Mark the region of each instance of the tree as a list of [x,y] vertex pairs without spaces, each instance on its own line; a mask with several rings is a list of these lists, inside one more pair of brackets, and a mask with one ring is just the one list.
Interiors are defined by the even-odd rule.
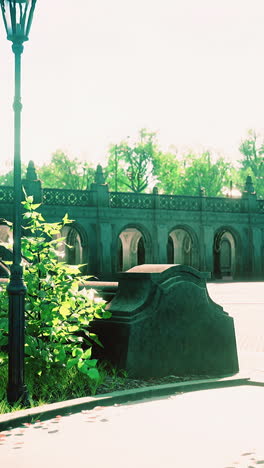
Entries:
[[[4,174],[0,175],[0,185],[11,186],[13,186],[13,170],[10,171]],[[22,179],[25,175],[26,171],[26,167],[23,163],[21,166]]]
[[241,142],[239,149],[243,157],[240,161],[241,165],[240,174],[241,186],[245,180],[247,175],[251,175],[253,183],[258,196],[264,197],[264,139],[253,130],[249,130],[247,138]]
[[197,195],[200,189],[204,190],[206,196],[213,196],[211,197],[223,196],[224,190],[228,187],[233,177],[234,168],[232,167],[231,163],[225,161],[223,157],[219,157],[214,163],[211,153],[207,151],[198,156],[194,154],[187,155],[184,161],[185,166],[184,177],[183,191],[185,195]]
[[121,191],[144,192],[147,188],[151,179],[153,167],[153,158],[156,151],[156,146],[154,141],[155,133],[148,132],[146,129],[141,129],[139,133],[139,140],[133,145],[129,144],[128,139],[120,142],[119,144],[111,145],[109,150],[109,154],[107,166],[105,170],[107,183],[109,184],[110,190],[117,191]]
[[38,167],[38,175],[43,184],[43,187],[50,188],[78,189],[80,190],[89,189],[89,185],[94,181],[95,170],[89,163],[78,160],[77,158],[71,159],[62,151],[58,150],[52,156],[51,163]]
[[153,168],[153,175],[157,178],[156,185],[161,193],[168,194],[182,194],[184,191],[184,167],[177,154],[169,153],[163,153],[159,151],[154,155]]
[[231,164],[227,162],[221,157],[214,162],[210,152],[205,152],[200,155],[194,154],[189,154],[182,156],[175,154],[168,153],[166,154],[160,153],[155,157],[154,164],[154,173],[158,180],[157,185],[161,192],[168,194],[197,196],[202,188],[207,196],[222,196],[225,188],[229,186],[230,182],[234,176],[234,169]]

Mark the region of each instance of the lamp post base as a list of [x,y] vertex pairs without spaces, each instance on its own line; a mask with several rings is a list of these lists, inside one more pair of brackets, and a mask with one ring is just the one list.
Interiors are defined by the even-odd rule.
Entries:
[[28,388],[24,385],[20,385],[16,386],[12,384],[12,385],[7,387],[7,397],[8,403],[12,406],[17,403],[24,407],[29,407],[31,406],[27,389]]
[[24,314],[25,302],[26,287],[23,280],[23,273],[21,265],[13,264],[11,267],[11,275],[10,282],[7,287],[7,291],[9,296],[9,321],[8,364],[8,374],[7,397],[8,401],[11,405],[19,401],[24,405],[29,405],[29,401],[25,384],[24,383],[24,354],[25,332],[25,318]]

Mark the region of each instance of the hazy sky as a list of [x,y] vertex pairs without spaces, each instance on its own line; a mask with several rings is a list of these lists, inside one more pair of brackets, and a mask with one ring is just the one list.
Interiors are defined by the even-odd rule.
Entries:
[[[31,159],[37,164],[48,161],[55,149],[63,149],[70,155],[96,162],[104,160],[109,144],[118,142],[127,136],[134,138],[142,126],[157,132],[163,150],[174,144],[178,148],[213,149],[229,157],[237,158],[240,140],[251,127],[264,134],[264,27],[264,2],[260,0],[149,0],[38,0],[29,40],[25,45],[22,63],[22,159],[25,163]],[[1,21],[0,26],[0,144],[1,171],[5,168],[4,161],[13,161],[13,55]]]

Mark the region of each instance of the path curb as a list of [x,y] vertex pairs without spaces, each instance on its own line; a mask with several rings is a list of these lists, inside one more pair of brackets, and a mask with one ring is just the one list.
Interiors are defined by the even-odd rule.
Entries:
[[59,415],[65,416],[84,410],[90,410],[97,406],[111,406],[115,404],[128,403],[144,399],[163,397],[179,393],[183,393],[201,390],[224,388],[228,387],[246,385],[264,385],[264,383],[253,381],[247,378],[231,378],[219,380],[215,379],[197,380],[145,387],[124,391],[117,391],[112,393],[102,394],[95,397],[86,397],[50,404],[6,414],[0,415],[0,432],[8,430],[26,424],[33,423],[37,421],[42,421],[53,418]]
[[264,382],[262,381],[258,381],[251,379],[250,379],[247,384],[248,385],[259,386],[263,386],[264,388]]

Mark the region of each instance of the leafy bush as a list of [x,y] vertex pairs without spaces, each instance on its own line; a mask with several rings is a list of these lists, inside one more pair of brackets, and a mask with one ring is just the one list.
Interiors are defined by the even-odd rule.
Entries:
[[[81,276],[80,266],[70,265],[58,260],[59,248],[66,240],[61,237],[61,231],[64,225],[72,222],[66,214],[60,223],[47,223],[37,209],[41,205],[33,203],[33,197],[28,196],[23,204],[25,209],[24,216],[26,236],[22,237],[22,252],[24,260],[24,277],[27,287],[25,311],[26,324],[25,333],[25,353],[26,373],[28,367],[35,369],[38,376],[49,373],[54,369],[60,368],[68,370],[75,368],[94,382],[99,379],[99,374],[96,359],[91,359],[92,347],[94,343],[100,344],[97,336],[89,331],[89,325],[94,318],[98,319],[110,317],[110,313],[104,310],[104,301],[95,298],[93,289],[87,290],[85,286],[88,276]],[[8,302],[5,287],[1,286],[0,291],[0,346],[3,350],[7,344],[8,324]]]

